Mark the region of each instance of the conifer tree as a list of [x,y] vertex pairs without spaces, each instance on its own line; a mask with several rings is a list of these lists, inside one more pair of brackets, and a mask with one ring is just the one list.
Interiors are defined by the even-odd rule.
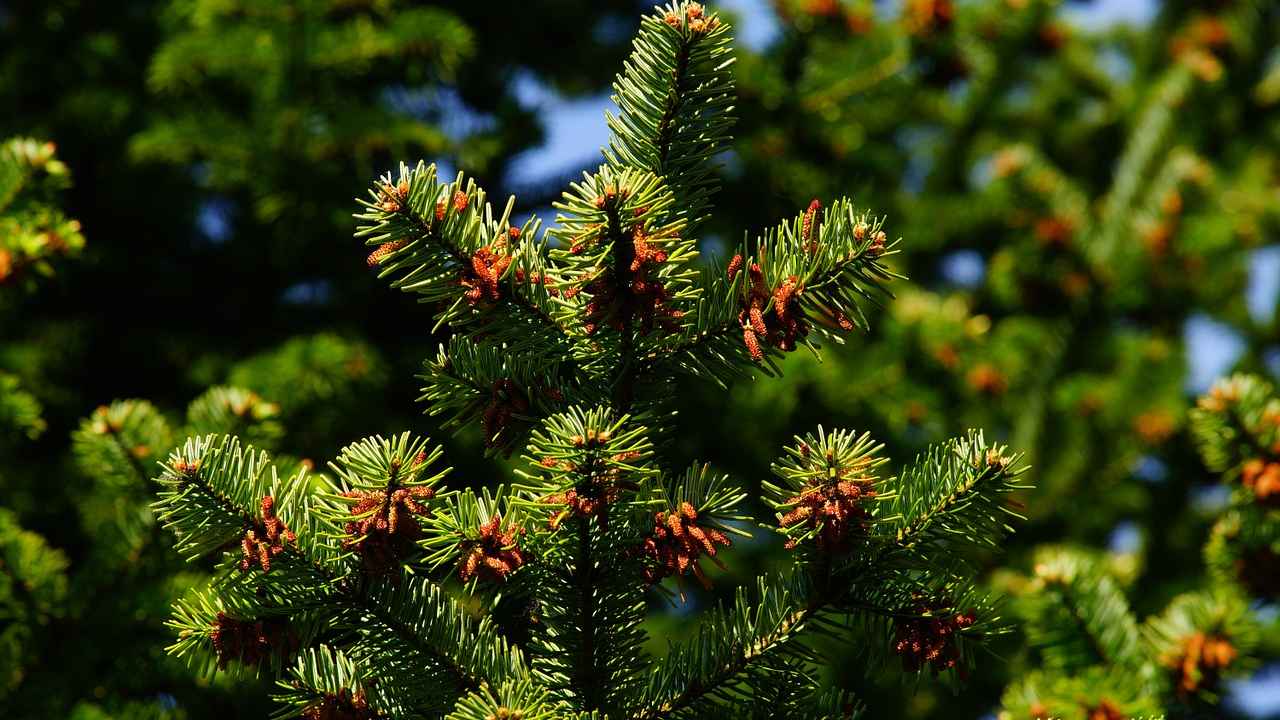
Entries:
[[1125,596],[1134,578],[1134,565],[1079,548],[1049,546],[1038,548],[1031,577],[1014,582],[1022,624],[1037,655],[1036,669],[1013,683],[1005,693],[1001,718],[1103,718],[1139,716],[1208,717],[1218,709],[1227,679],[1244,677],[1257,666],[1275,629],[1265,627],[1250,601],[1274,602],[1276,595],[1276,560],[1280,542],[1276,494],[1280,486],[1280,396],[1260,377],[1242,374],[1218,381],[1191,412],[1192,430],[1205,463],[1230,489],[1230,499],[1217,518],[1204,546],[1204,560],[1210,571],[1200,587],[1172,598],[1163,612],[1138,624]]
[[[74,256],[85,243],[78,222],[65,216],[57,194],[71,183],[68,167],[55,157],[55,144],[22,137],[0,143],[0,330],[16,315],[20,298],[35,291],[40,281],[48,278],[65,256]],[[38,534],[23,527],[18,513],[7,505],[0,509],[0,615],[5,619],[0,634],[0,698],[21,682],[27,665],[39,651],[38,637],[43,627],[64,613],[67,599],[67,557]],[[0,370],[0,459],[11,460],[43,434],[47,427],[42,405],[21,376]]]
[[[1088,4],[1047,1],[903,2],[778,0],[780,31],[772,44],[740,61],[741,137],[726,177],[719,233],[840,188],[898,219],[900,233],[911,240],[895,259],[903,280],[895,301],[869,334],[815,362],[801,353],[786,361],[784,381],[722,396],[695,388],[686,407],[713,407],[705,416],[724,431],[745,415],[756,418],[750,441],[728,451],[690,439],[695,451],[739,473],[769,455],[759,441],[791,425],[836,418],[882,436],[892,453],[908,453],[974,425],[1026,451],[1037,481],[1028,501],[1029,526],[1007,545],[1013,566],[1031,569],[1040,542],[1102,547],[1120,530],[1135,530],[1143,543],[1129,595],[1139,617],[1158,614],[1174,595],[1206,582],[1197,557],[1202,537],[1187,530],[1204,522],[1197,497],[1209,478],[1192,450],[1187,399],[1213,376],[1200,370],[1191,340],[1206,326],[1217,331],[1212,349],[1223,355],[1239,340],[1238,369],[1275,375],[1280,314],[1272,297],[1264,308],[1244,300],[1250,276],[1268,279],[1251,264],[1252,252],[1276,238],[1277,28],[1275,2],[1154,3],[1150,23],[1089,28],[1071,22]],[[962,700],[918,690],[868,695],[869,701],[910,703],[912,717],[979,716],[997,704],[1014,661],[978,676]],[[998,651],[1018,659],[1021,637],[1015,636]],[[775,557],[761,552],[754,564],[769,564]]]
[[[330,336],[294,339],[276,351],[248,359],[234,367],[229,377],[250,387],[293,387],[290,406],[281,406],[246,388],[219,384],[197,396],[180,415],[142,399],[118,400],[98,408],[81,421],[71,443],[74,466],[63,473],[75,490],[75,514],[62,519],[59,538],[75,532],[89,539],[89,556],[71,565],[63,552],[47,548],[39,536],[16,527],[10,510],[3,513],[5,531],[0,538],[11,555],[4,566],[15,572],[4,577],[31,590],[4,595],[13,621],[8,631],[10,655],[3,656],[5,683],[0,689],[7,708],[20,716],[43,717],[68,716],[107,719],[213,717],[222,714],[254,716],[269,712],[265,685],[208,685],[206,679],[163,651],[168,606],[211,578],[212,565],[191,566],[173,555],[150,507],[156,494],[151,471],[178,437],[231,432],[269,451],[287,445],[304,445],[316,434],[324,436],[333,420],[323,415],[313,423],[305,415],[316,412],[317,397],[334,411],[351,406],[342,398],[365,389],[369,375],[379,373],[381,362],[367,347]],[[312,461],[278,454],[276,464],[291,471]],[[64,639],[91,637],[105,648],[100,651]],[[324,352],[333,366],[320,366],[309,355]]]
[[[393,293],[375,294],[357,248],[340,245],[350,226],[347,200],[364,179],[395,157],[425,153],[501,178],[503,161],[538,141],[541,129],[532,109],[517,102],[512,79],[518,66],[550,87],[581,93],[604,83],[624,40],[564,44],[557,54],[529,43],[504,43],[501,52],[477,52],[493,18],[475,2],[432,3],[443,8],[399,14],[392,3],[142,0],[125,4],[61,0],[47,3],[5,3],[0,14],[0,139],[14,132],[58,139],[56,171],[11,174],[9,146],[0,154],[0,248],[9,255],[0,285],[0,474],[6,548],[17,548],[11,566],[26,571],[38,536],[48,552],[49,583],[30,575],[40,606],[6,605],[6,646],[0,704],[18,717],[261,717],[266,685],[208,681],[163,658],[157,634],[171,598],[205,577],[206,568],[186,566],[159,549],[149,508],[155,487],[121,486],[90,473],[71,437],[85,414],[117,397],[146,398],[173,436],[234,429],[187,422],[183,408],[210,387],[232,385],[278,401],[276,420],[289,431],[274,441],[295,454],[323,457],[373,422],[412,415],[412,355],[403,373],[388,373],[386,347],[403,348],[400,328],[376,321]],[[64,161],[78,181],[59,200],[94,238],[74,264],[80,238],[62,231],[63,249],[35,228],[26,236],[11,233],[10,180],[25,183],[18,201],[45,200],[42,186],[66,186]],[[633,0],[569,1],[548,10],[520,5],[513,16],[590,18],[603,23],[635,6]],[[477,122],[459,137],[453,111],[461,107]],[[224,209],[222,230],[210,228],[200,208]],[[14,147],[38,163],[44,144],[25,142]],[[137,459],[148,471],[165,447],[156,444]],[[331,296],[289,294],[300,285],[332,288]],[[384,401],[391,378],[402,378],[399,403]],[[455,100],[424,112],[418,101],[436,96]],[[342,252],[316,252],[315,243],[337,238]],[[259,208],[279,211],[283,197],[293,224]],[[286,131],[305,128],[303,148]],[[236,284],[214,278],[235,267]],[[255,318],[254,323],[227,323],[228,316]],[[348,287],[361,302],[340,302]],[[120,536],[140,530],[143,542]]]
[[[0,145],[0,326],[7,324],[16,313],[17,297],[32,292],[41,279],[51,275],[62,258],[76,255],[84,245],[79,222],[66,216],[58,203],[57,194],[70,184],[69,170],[55,155],[55,144],[27,138],[11,138]],[[20,376],[0,370],[0,446],[14,442],[16,437],[37,438],[46,426],[39,400],[23,387]]]
[[175,653],[206,669],[281,676],[282,716],[507,718],[594,717],[850,717],[857,701],[822,682],[820,640],[833,638],[899,661],[907,672],[965,674],[979,645],[1003,628],[992,598],[973,584],[975,552],[999,544],[1017,514],[1008,495],[1023,487],[1018,457],[974,430],[932,448],[890,475],[880,446],[865,433],[818,428],[783,448],[759,499],[775,513],[763,528],[789,550],[788,565],[737,589],[733,601],[700,617],[693,638],[651,656],[644,625],[648,589],[680,598],[687,583],[707,584],[739,538],[755,537],[741,484],[698,462],[685,466],[673,454],[677,419],[671,406],[677,375],[725,385],[748,374],[776,375],[779,359],[803,345],[812,350],[866,323],[894,275],[886,261],[896,250],[881,222],[844,199],[816,202],[740,246],[725,265],[697,266],[697,239],[714,210],[716,156],[728,147],[734,99],[728,22],[697,3],[679,1],[644,16],[631,56],[614,84],[615,113],[603,164],[564,193],[554,227],[543,233],[538,217],[516,222],[513,199],[495,208],[472,178],[440,179],[433,165],[404,166],[376,182],[359,216],[370,266],[433,309],[434,323],[453,335],[423,367],[426,412],[481,427],[491,453],[521,456],[514,478],[491,487],[452,489],[439,446],[409,432],[354,441],[321,473],[282,467],[246,440],[224,433],[191,436],[161,464],[158,515],[185,558],[219,557],[213,581],[174,606]]

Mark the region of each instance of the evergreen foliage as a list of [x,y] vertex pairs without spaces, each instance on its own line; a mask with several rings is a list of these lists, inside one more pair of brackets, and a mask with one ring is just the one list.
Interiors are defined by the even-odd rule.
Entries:
[[[307,424],[296,410],[287,411],[253,391],[231,386],[215,386],[193,399],[182,414],[165,412],[146,400],[121,400],[100,407],[82,421],[71,442],[75,466],[64,471],[75,488],[76,505],[61,534],[72,530],[92,540],[86,557],[73,564],[38,535],[18,527],[13,513],[5,511],[2,538],[10,558],[5,560],[6,643],[3,692],[8,707],[20,716],[82,716],[96,718],[179,718],[201,703],[205,712],[266,713],[266,687],[250,692],[224,685],[213,688],[180,662],[166,656],[162,647],[169,632],[163,621],[170,605],[210,578],[212,565],[186,566],[161,543],[162,529],[150,507],[156,495],[150,476],[166,450],[179,438],[190,434],[235,433],[269,449],[306,440],[308,433],[286,433],[281,417],[298,420],[301,425],[323,433],[323,425]],[[368,348],[330,336],[302,338],[268,354],[239,363],[229,374],[255,387],[273,383],[300,388],[295,396],[304,410],[313,399],[302,389],[321,388],[333,411],[343,409],[341,397],[351,395],[377,361]],[[355,373],[339,362],[337,372],[314,364],[299,348],[318,343],[334,351],[333,360],[360,360]],[[99,651],[63,639],[91,634],[109,647]],[[292,472],[311,462],[280,456],[275,462]],[[113,687],[111,696],[91,702],[94,688]]]
[[40,276],[51,275],[59,258],[77,255],[83,247],[84,240],[79,222],[66,216],[58,204],[58,194],[70,185],[70,173],[66,165],[56,157],[54,143],[19,137],[9,139],[0,144],[0,287],[19,285],[32,288]]
[[775,374],[785,353],[841,338],[885,296],[893,248],[879,222],[841,199],[811,206],[744,245],[726,267],[699,270],[694,230],[711,211],[713,167],[731,126],[728,24],[696,2],[662,5],[644,19],[615,91],[619,108],[604,164],[565,191],[555,228],[541,234],[538,218],[513,222],[514,199],[495,209],[473,178],[440,179],[433,165],[404,166],[376,182],[358,217],[371,264],[395,287],[419,297],[453,336],[427,364],[426,410],[481,427],[491,453],[521,454],[516,480],[493,487],[450,489],[439,449],[415,435],[374,436],[345,447],[326,472],[279,467],[263,452],[226,433],[192,435],[161,464],[158,514],[184,556],[220,558],[212,580],[175,605],[173,652],[199,667],[279,675],[286,711],[308,717],[703,717],[719,711],[761,717],[850,717],[857,703],[822,682],[817,640],[837,638],[901,660],[905,671],[966,674],[976,649],[1004,627],[989,595],[975,587],[971,559],[1001,538],[1017,515],[1007,494],[1023,489],[1019,458],[975,431],[931,449],[893,475],[882,475],[880,449],[864,436],[840,430],[799,437],[776,464],[768,498],[777,514],[763,526],[783,537],[792,554],[785,572],[764,574],[699,623],[695,637],[654,658],[645,640],[646,589],[657,584],[680,597],[687,579],[710,586],[709,572],[749,531],[739,484],[696,463],[685,471],[673,457],[671,398],[677,374],[720,383],[756,373]]
[[[743,439],[726,448],[689,439],[689,450],[736,474],[769,459],[766,437],[817,420],[868,429],[895,455],[910,454],[973,426],[1026,451],[1037,480],[1026,500],[1029,527],[1005,544],[1013,567],[1032,569],[1041,543],[1099,547],[1135,531],[1142,541],[1123,588],[1137,618],[1159,615],[1174,596],[1206,585],[1198,554],[1213,513],[1203,509],[1202,487],[1212,479],[1195,454],[1187,398],[1208,385],[1201,359],[1224,355],[1237,369],[1275,375],[1278,311],[1244,301],[1247,284],[1270,279],[1252,253],[1276,238],[1275,49],[1280,43],[1274,2],[1155,3],[1150,21],[1089,27],[1072,21],[1093,9],[1089,4],[1056,2],[818,2],[783,0],[774,3],[781,29],[768,47],[739,57],[739,138],[719,196],[734,213],[718,213],[709,230],[731,238],[737,224],[765,221],[770,214],[847,189],[891,217],[908,242],[894,258],[895,270],[911,278],[895,285],[896,299],[868,335],[825,355],[821,364],[801,354],[787,359],[783,381],[728,396],[695,388],[682,408]],[[975,717],[991,711],[1009,682],[1035,668],[1041,656],[1023,651],[1022,634],[997,649],[1012,660],[974,678],[970,692],[958,699],[924,689],[907,694],[861,685],[862,695],[872,705],[901,702],[911,717]],[[1275,662],[1274,623],[1265,621],[1261,658]],[[840,674],[856,686],[861,669],[851,656]],[[762,551],[741,573],[775,562],[776,555]],[[1208,712],[1243,712],[1221,705]]]
[[[12,633],[25,639],[16,684],[6,684],[0,701],[14,717],[261,717],[269,687],[199,678],[161,653],[162,620],[172,599],[203,578],[211,566],[188,567],[158,549],[162,532],[148,508],[155,487],[102,464],[114,456],[71,439],[83,416],[100,403],[133,419],[109,400],[119,396],[148,398],[155,404],[138,416],[163,418],[165,430],[137,459],[149,474],[157,453],[186,432],[243,432],[302,456],[325,456],[374,421],[400,425],[412,414],[412,362],[402,365],[406,340],[401,323],[386,321],[395,297],[369,291],[376,284],[341,239],[349,233],[348,198],[391,155],[420,154],[481,170],[493,185],[503,177],[507,160],[540,140],[543,125],[519,90],[521,78],[575,94],[602,86],[623,42],[573,43],[585,15],[601,25],[636,6],[633,0],[559,1],[553,9],[520,6],[509,11],[518,26],[534,18],[559,18],[560,53],[524,42],[478,51],[479,39],[493,36],[494,13],[472,2],[439,3],[429,12],[380,3],[139,1],[124,4],[58,0],[47,3],[5,3],[0,13],[0,136],[19,134],[59,140],[56,160],[44,142],[6,142],[0,155],[0,249],[10,260],[0,278],[0,489],[16,521],[66,558],[67,595],[53,613],[21,613]],[[274,416],[246,422],[216,401],[206,409],[223,415],[184,419],[183,406],[207,388],[224,384],[280,401]],[[50,229],[30,224],[11,234],[14,211],[58,219]],[[80,237],[68,217],[78,218],[95,240],[79,253]],[[48,243],[57,230],[67,246]],[[54,212],[54,193],[67,212]],[[332,253],[316,249],[333,239]]]
[[1203,548],[1211,573],[1201,587],[1174,597],[1163,612],[1138,625],[1125,594],[1135,575],[1129,566],[1077,548],[1042,547],[1036,555],[1033,576],[1017,582],[1020,609],[1030,644],[1039,655],[1038,669],[1015,682],[1005,693],[1003,717],[1072,717],[1164,715],[1172,717],[1204,717],[1217,707],[1227,680],[1247,675],[1265,655],[1263,622],[1249,601],[1274,601],[1277,514],[1272,489],[1280,475],[1280,401],[1270,384],[1253,375],[1236,375],[1216,383],[1191,412],[1192,430],[1206,464],[1230,487],[1231,501],[1220,513]]
[[[635,700],[638,715],[785,717],[987,717],[1248,717],[1241,680],[1270,677],[1280,652],[1276,617],[1275,453],[1267,427],[1280,349],[1280,309],[1243,302],[1244,286],[1269,280],[1253,252],[1276,238],[1280,6],[1259,0],[1154,3],[1151,19],[1106,27],[1073,22],[1101,3],[1052,0],[773,0],[741,15],[778,26],[766,44],[728,50],[731,12],[673,19],[703,40],[686,45],[651,2],[562,0],[508,4],[228,0],[0,3],[0,135],[0,169],[0,517],[0,702],[10,716],[95,719],[265,717],[274,692],[278,718],[426,715],[561,717],[580,700],[573,682],[587,648],[611,682],[588,688],[605,712]],[[229,547],[185,562],[151,508],[165,451],[190,435],[204,447],[272,452],[258,485],[279,484],[268,511],[252,496]],[[582,177],[517,175],[561,105],[605,91],[637,28],[646,40],[613,89],[612,137]],[[437,164],[406,168],[424,224],[406,223],[395,173],[361,207],[367,249],[349,243],[349,197],[366,177],[420,155]],[[1038,487],[1019,491],[971,463],[985,439],[1027,450]],[[1240,338],[1237,372],[1193,411],[1186,399],[1208,386],[1196,338],[1208,326],[1223,354]],[[354,605],[289,568],[307,552],[396,616]],[[574,578],[546,567],[632,579],[624,588],[600,582],[594,634],[564,632],[585,609]],[[973,669],[978,644],[1007,661],[986,663],[964,683],[897,682],[900,667]],[[855,591],[810,614],[808,601],[832,596],[812,575],[834,551],[833,584],[856,577]],[[615,439],[602,459],[563,440],[602,427]],[[807,453],[820,446],[853,472],[835,483]],[[434,224],[434,202],[459,189],[468,207]],[[629,554],[576,562],[581,524],[596,550]],[[425,469],[411,477],[387,460],[423,453]],[[777,440],[818,423],[861,430],[805,432],[779,452]],[[458,690],[484,669],[515,678]],[[547,233],[526,209],[559,206]],[[596,459],[603,479],[583,486],[579,470]],[[403,648],[401,629],[440,645]],[[1006,507],[1029,517],[1012,537]],[[162,651],[178,631],[181,659]],[[954,512],[929,512],[956,492]],[[991,599],[1013,595],[998,619]],[[994,567],[993,543],[1013,570]],[[402,680],[378,695],[380,675]]]

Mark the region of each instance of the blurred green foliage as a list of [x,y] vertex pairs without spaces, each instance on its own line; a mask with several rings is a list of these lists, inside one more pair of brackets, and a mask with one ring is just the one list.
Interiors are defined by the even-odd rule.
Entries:
[[[0,135],[55,139],[12,141],[0,153],[0,487],[6,496],[0,530],[6,570],[0,601],[11,621],[0,635],[0,692],[16,717],[195,717],[262,712],[263,691],[202,683],[164,657],[168,601],[201,578],[152,544],[147,471],[179,429],[245,422],[265,440],[298,457],[327,457],[354,437],[418,426],[415,372],[434,344],[423,313],[373,280],[351,235],[350,199],[394,158],[423,156],[460,166],[500,198],[511,157],[542,140],[539,115],[516,100],[513,79],[523,71],[570,95],[602,89],[625,52],[626,27],[643,2],[441,3],[241,0],[104,3],[52,0],[0,6]],[[1238,368],[1265,373],[1266,352],[1280,353],[1280,312],[1250,313],[1243,298],[1253,249],[1275,242],[1280,210],[1280,8],[1264,0],[1165,1],[1149,25],[1088,31],[1070,25],[1054,0],[904,0],[891,9],[868,0],[774,0],[781,34],[767,49],[738,52],[739,126],[713,233],[726,240],[844,192],[887,214],[904,241],[893,262],[909,277],[870,334],[819,362],[801,352],[788,357],[785,380],[724,393],[691,386],[682,393],[681,448],[750,483],[761,480],[779,439],[820,420],[871,431],[901,458],[969,427],[987,427],[1028,455],[1037,489],[1021,498],[1032,523],[1004,549],[1013,572],[1030,573],[1045,542],[1105,549],[1118,526],[1137,529],[1141,544],[1109,559],[1127,564],[1121,590],[1138,618],[1159,614],[1176,595],[1211,581],[1200,553],[1218,511],[1198,501],[1214,480],[1190,443],[1187,323],[1213,317],[1242,338]],[[1007,685],[1045,661],[1021,636],[978,669],[965,693],[866,684],[856,660],[837,666],[837,680],[907,717],[976,717],[996,708]],[[728,557],[735,578],[779,561],[780,546],[741,543]],[[94,423],[117,417],[139,440],[107,452],[91,441]],[[683,632],[680,613],[655,613],[654,637]],[[1279,643],[1273,619],[1259,641],[1272,658]],[[101,483],[87,479],[117,465],[129,471]],[[461,468],[482,484],[498,467]],[[551,197],[520,198],[522,208],[544,206]],[[1211,543],[1208,565],[1230,556]],[[176,410],[201,396],[186,422]],[[453,441],[477,448],[475,431]]]

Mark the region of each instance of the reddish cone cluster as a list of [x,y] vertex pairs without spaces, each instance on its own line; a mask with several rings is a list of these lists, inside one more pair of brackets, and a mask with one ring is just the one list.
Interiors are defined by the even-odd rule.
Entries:
[[[975,624],[976,618],[972,610],[967,613],[940,614],[947,606],[938,604],[919,603],[909,611],[915,616],[895,620],[895,652],[902,657],[904,670],[911,672],[919,671],[928,664],[935,675],[942,671],[957,667],[960,657],[956,636],[958,632]],[[962,666],[959,670],[963,678],[964,670]]]
[[[808,335],[808,326],[799,303],[799,295],[803,289],[799,284],[796,276],[790,276],[773,291],[768,288],[760,265],[752,261],[748,269],[749,282],[746,289],[747,293],[737,319],[743,330],[744,343],[754,361],[762,362],[764,358],[762,343],[766,343],[785,351],[795,350],[797,340]],[[731,282],[744,264],[740,256],[735,255],[728,266],[728,274]],[[765,314],[772,300],[772,311]]]
[[513,572],[525,563],[525,558],[517,543],[519,537],[524,531],[513,526],[502,530],[500,515],[495,515],[491,520],[480,526],[477,538],[462,541],[459,546],[463,553],[458,566],[459,577],[464,583],[475,577],[495,583],[503,582]]
[[[717,17],[706,15],[704,8],[698,3],[690,3],[686,10],[685,14],[690,32],[697,34],[708,32],[719,26],[720,22]],[[680,29],[683,20],[674,12],[668,12],[664,18],[664,22],[673,28]]]
[[[431,517],[430,509],[422,503],[435,497],[435,489],[425,486],[396,486],[394,477],[385,490],[371,491],[354,490],[342,493],[343,497],[356,501],[351,510],[352,519],[345,524],[345,530],[349,537],[344,542],[344,548],[354,548],[360,556],[366,570],[375,574],[386,574],[399,566],[399,560],[422,532],[416,516]],[[415,468],[425,462],[425,453],[420,453],[413,464]],[[393,474],[399,471],[398,463],[392,463]]]
[[689,570],[705,588],[710,588],[710,583],[699,564],[699,559],[705,555],[720,568],[726,567],[717,557],[717,545],[727,547],[732,544],[724,533],[712,527],[702,527],[696,523],[698,515],[696,510],[689,502],[683,502],[677,510],[655,512],[655,524],[651,535],[645,539],[640,548],[640,554],[654,561],[654,565],[645,568],[644,574],[648,583],[655,583],[666,577],[683,575]]
[[369,267],[375,267],[379,265],[390,255],[404,246],[407,242],[403,240],[397,240],[382,244],[367,256],[367,263]]
[[250,666],[256,666],[270,660],[274,652],[285,658],[298,648],[298,638],[284,619],[240,620],[219,612],[210,635],[219,668],[225,668],[230,661],[235,660]]
[[[639,487],[633,482],[622,477],[622,471],[614,466],[602,471],[590,473],[589,480],[565,491],[554,493],[543,498],[543,502],[565,505],[565,509],[552,512],[548,525],[555,531],[568,516],[596,518],[602,530],[608,529],[608,507],[620,499],[625,491],[636,491]],[[571,463],[557,461],[553,458],[546,458],[541,462],[544,466],[554,468],[561,467],[570,471],[576,470]],[[634,452],[616,454],[611,458],[615,462],[625,462],[636,459],[641,454]],[[600,442],[607,442],[607,437]]]
[[1270,507],[1280,507],[1280,462],[1267,462],[1259,458],[1254,458],[1244,464],[1241,477],[1243,485],[1252,492],[1259,504]]
[[482,415],[482,425],[486,446],[493,448],[505,447],[509,449],[516,438],[514,434],[502,435],[503,431],[509,426],[514,415],[521,415],[529,411],[529,399],[513,380],[504,378],[494,382],[490,390],[490,399]]
[[1177,692],[1184,697],[1203,689],[1214,687],[1221,673],[1233,662],[1237,655],[1237,651],[1228,640],[1222,637],[1196,632],[1184,639],[1176,653],[1161,659],[1162,663],[1173,671]]
[[247,529],[241,541],[242,557],[239,567],[245,572],[256,564],[265,572],[270,572],[271,558],[283,552],[287,543],[296,541],[296,537],[274,513],[274,497],[269,495],[262,498],[261,505],[262,524]]
[[512,261],[512,256],[505,254],[505,245],[497,244],[480,248],[472,255],[469,265],[464,267],[460,283],[462,287],[466,288],[465,297],[472,306],[499,301],[501,297],[500,281]]
[[353,691],[343,687],[336,693],[325,693],[321,701],[304,709],[300,716],[304,720],[377,720],[380,716],[371,708],[363,691]]
[[655,322],[669,333],[679,329],[675,321],[683,316],[683,312],[669,306],[671,298],[663,282],[651,276],[656,267],[666,262],[668,256],[665,250],[653,243],[653,239],[639,223],[633,226],[628,246],[614,250],[626,253],[616,267],[603,269],[584,289],[593,296],[585,308],[586,316],[583,330],[592,335],[604,322],[619,332],[637,322],[643,334],[652,331]]
[[[872,236],[871,242],[865,250],[865,254],[873,258],[880,256],[886,250],[887,236],[883,230],[876,230]],[[853,233],[854,239],[860,242],[866,238],[867,234],[872,229],[864,222],[860,221],[853,227]]]
[[[853,468],[838,469],[836,479],[807,488],[787,501],[790,511],[781,517],[780,524],[785,528],[799,525],[811,529],[817,529],[816,545],[821,552],[840,553],[848,550],[851,535],[861,533],[865,528],[870,516],[865,504],[876,496],[871,479],[867,477],[848,478]],[[792,550],[796,545],[796,540],[787,540],[786,547]]]
[[399,212],[403,209],[408,197],[409,186],[407,180],[402,179],[397,185],[393,186],[388,184],[381,187],[382,200],[379,206],[382,211],[389,213],[395,213]]

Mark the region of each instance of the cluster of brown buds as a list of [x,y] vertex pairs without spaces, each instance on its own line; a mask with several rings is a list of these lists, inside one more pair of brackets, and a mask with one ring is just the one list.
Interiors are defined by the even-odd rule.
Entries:
[[282,657],[290,656],[298,648],[299,640],[285,619],[279,618],[252,620],[239,620],[219,611],[209,635],[216,655],[219,668],[225,668],[230,661],[235,660],[250,666],[257,666],[269,660],[274,653]]
[[303,710],[300,716],[303,720],[377,720],[380,716],[369,704],[364,692],[360,690],[353,691],[347,688],[343,688],[335,693],[325,693],[321,700]]
[[710,588],[710,583],[699,563],[700,557],[707,556],[721,569],[726,568],[717,556],[717,545],[727,547],[732,544],[724,533],[712,527],[704,527],[697,524],[698,512],[689,502],[682,502],[678,509],[656,512],[654,528],[640,546],[639,553],[654,562],[644,570],[645,579],[652,584],[670,576],[680,576],[689,571],[706,588]]
[[[871,257],[878,257],[885,252],[887,241],[887,234],[882,230],[875,230],[871,237],[871,241],[866,250],[866,254]],[[867,234],[872,232],[872,228],[866,222],[860,221],[853,227],[853,235],[855,240],[862,241],[867,237]]]
[[1224,637],[1197,632],[1188,636],[1182,641],[1178,650],[1162,659],[1162,663],[1173,671],[1178,694],[1185,696],[1215,686],[1220,675],[1235,659],[1238,653],[1232,644]]
[[[709,32],[719,26],[720,22],[717,16],[707,14],[701,4],[695,2],[688,5],[684,14],[688,29],[691,33],[698,34]],[[665,23],[676,29],[680,29],[682,25],[682,18],[674,12],[668,12],[664,18]]]
[[479,248],[472,256],[468,265],[464,265],[460,285],[466,289],[465,296],[469,304],[474,306],[484,303],[497,302],[501,297],[500,281],[512,262],[512,257],[506,253],[505,242]]
[[503,529],[501,515],[494,515],[489,521],[481,525],[476,538],[463,540],[459,545],[462,555],[458,565],[459,578],[464,582],[469,582],[474,577],[496,583],[504,582],[507,577],[525,563],[525,555],[518,545],[518,538],[524,534],[524,530],[515,526]]
[[394,185],[387,183],[382,185],[380,189],[382,199],[379,205],[380,209],[388,213],[398,213],[404,208],[408,198],[409,186],[407,179],[401,179],[398,184]]
[[[430,517],[430,509],[423,503],[435,497],[435,489],[425,486],[397,486],[394,477],[385,490],[354,490],[341,493],[342,497],[356,501],[350,512],[353,519],[344,524],[348,537],[343,544],[344,548],[355,549],[360,556],[365,569],[374,574],[386,574],[398,567],[399,560],[413,541],[422,535],[417,516]],[[425,462],[425,453],[420,453],[412,464],[415,468]],[[392,472],[398,473],[400,464],[396,461],[392,463]]]
[[[909,610],[912,616],[895,620],[895,638],[894,651],[902,657],[904,671],[915,672],[928,665],[935,675],[945,670],[957,667],[961,658],[956,636],[959,632],[975,624],[976,620],[974,611],[963,613],[953,613],[945,604],[919,602]],[[966,670],[961,666],[957,668],[963,680]]]
[[[784,528],[799,525],[820,529],[817,538],[817,548],[825,552],[842,552],[847,550],[850,530],[864,528],[869,515],[862,505],[863,500],[876,494],[866,484],[848,481],[840,481],[809,488],[788,500],[791,510],[780,518],[780,523]],[[789,539],[785,544],[788,549],[794,549],[797,545],[796,539]]]
[[1268,507],[1280,507],[1280,461],[1267,462],[1260,458],[1253,458],[1243,465],[1241,477],[1243,485],[1251,491],[1259,504]]
[[[566,506],[562,509],[552,512],[549,521],[549,527],[555,531],[567,517],[595,517],[602,530],[608,529],[608,508],[622,497],[624,492],[633,492],[639,488],[636,483],[623,477],[622,471],[617,468],[609,468],[596,472],[589,473],[588,479],[572,488],[546,496],[542,502]],[[552,458],[545,458],[542,464],[547,467],[562,467],[571,471],[578,469],[567,462],[559,462]],[[639,457],[639,452],[632,452],[615,454],[612,459],[616,462],[625,462]]]
[[287,528],[283,521],[275,516],[273,496],[268,495],[263,497],[260,506],[262,518],[261,523],[247,528],[241,540],[242,557],[239,566],[242,571],[247,571],[256,564],[265,574],[271,570],[271,558],[283,552],[287,543],[296,542],[296,535]]
[[173,461],[172,466],[173,470],[179,474],[188,477],[194,476],[198,472],[202,461],[198,458],[189,462],[181,458],[179,458]]
[[[808,335],[808,325],[799,302],[799,296],[803,289],[796,276],[790,276],[772,291],[768,288],[763,271],[757,262],[752,261],[747,269],[749,281],[745,298],[741,303],[738,321],[743,330],[744,343],[753,361],[762,362],[764,358],[762,342],[788,352],[795,349],[797,341]],[[744,264],[740,255],[735,255],[727,269],[731,282]],[[771,301],[772,305],[771,312],[765,313]]]
[[[848,550],[851,536],[864,532],[870,516],[865,504],[876,496],[872,479],[868,477],[848,477],[856,468],[841,468],[834,479],[811,486],[786,501],[791,510],[781,517],[780,524],[785,528],[800,526],[817,530],[816,545],[820,551],[828,553],[842,553]],[[793,538],[785,543],[787,549],[794,549],[797,544]]]
[[514,434],[503,435],[504,430],[508,429],[513,416],[526,414],[530,407],[528,397],[512,379],[503,378],[495,381],[490,389],[490,399],[484,410],[481,420],[486,446],[492,448],[504,448],[511,449],[516,438]]
[[584,329],[588,335],[593,334],[604,322],[620,332],[638,322],[640,330],[644,333],[651,332],[656,323],[669,333],[678,330],[677,322],[684,313],[670,305],[671,297],[662,281],[652,276],[657,267],[667,261],[668,254],[645,229],[639,222],[632,227],[629,240],[621,241],[625,246],[614,251],[626,253],[616,267],[602,269],[584,289],[592,296],[585,308]]

